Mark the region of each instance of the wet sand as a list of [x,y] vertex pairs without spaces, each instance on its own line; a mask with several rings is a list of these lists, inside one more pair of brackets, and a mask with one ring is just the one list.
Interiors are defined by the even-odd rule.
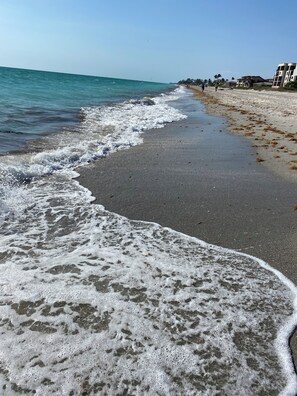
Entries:
[[219,88],[217,92],[213,87],[208,87],[202,92],[200,87],[190,87],[197,98],[203,102],[210,113],[226,117],[228,121],[228,127],[233,132],[249,139],[257,154],[257,161],[261,162],[271,171],[290,181],[295,181],[297,184],[297,92],[281,92],[277,90],[243,90],[239,89]]
[[[204,107],[199,101],[189,97],[186,108],[189,115],[188,119],[168,125],[164,128],[153,130],[143,135],[144,143],[126,150],[118,152],[98,161],[92,165],[78,170],[80,174],[79,182],[90,190],[96,198],[96,202],[101,204],[108,210],[125,216],[131,219],[152,221],[203,240],[210,243],[237,250],[261,258],[279,270],[297,285],[297,211],[293,209],[297,202],[297,184],[289,181],[271,172],[261,163],[256,161],[256,152],[247,139],[227,131],[227,121],[223,118],[206,114]],[[297,349],[297,343],[293,340],[294,356]]]

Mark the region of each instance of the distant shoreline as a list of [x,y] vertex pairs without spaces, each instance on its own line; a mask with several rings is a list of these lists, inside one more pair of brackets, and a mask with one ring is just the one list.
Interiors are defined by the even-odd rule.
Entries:
[[200,87],[190,87],[196,97],[203,102],[206,108],[209,113],[222,116],[227,117],[229,124],[229,129],[233,132],[246,137],[252,141],[252,145],[256,152],[256,161],[266,166],[272,171],[289,181],[297,183],[297,93],[272,91],[238,90],[232,90],[227,88],[216,90],[211,87],[207,87],[203,93]]

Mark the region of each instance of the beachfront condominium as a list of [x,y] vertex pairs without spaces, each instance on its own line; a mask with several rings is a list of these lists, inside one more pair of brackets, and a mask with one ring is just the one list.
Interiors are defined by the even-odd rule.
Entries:
[[273,81],[272,88],[279,88],[284,86],[289,82],[293,81],[297,81],[297,70],[296,63],[283,63],[278,65]]

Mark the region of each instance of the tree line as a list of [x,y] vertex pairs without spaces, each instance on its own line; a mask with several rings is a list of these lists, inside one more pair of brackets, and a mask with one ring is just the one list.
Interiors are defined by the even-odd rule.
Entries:
[[[206,79],[196,78],[198,79],[189,78],[178,81],[178,84],[191,85],[202,85],[202,84],[210,86],[219,85],[229,81],[228,79],[223,78],[221,74],[216,74],[215,76],[214,74],[214,79],[208,78],[210,79]],[[235,79],[233,76],[231,80],[234,81]]]

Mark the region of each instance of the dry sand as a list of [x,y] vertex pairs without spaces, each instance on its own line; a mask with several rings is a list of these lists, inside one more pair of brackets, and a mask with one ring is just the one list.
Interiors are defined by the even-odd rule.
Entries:
[[229,129],[252,140],[252,144],[255,148],[257,153],[256,160],[266,166],[272,171],[289,180],[297,182],[297,93],[293,92],[289,92],[249,90],[236,90],[225,88],[217,91],[212,87],[207,87],[203,93],[199,87],[191,87],[198,98],[203,101],[207,109],[210,113],[227,117],[229,124]]

